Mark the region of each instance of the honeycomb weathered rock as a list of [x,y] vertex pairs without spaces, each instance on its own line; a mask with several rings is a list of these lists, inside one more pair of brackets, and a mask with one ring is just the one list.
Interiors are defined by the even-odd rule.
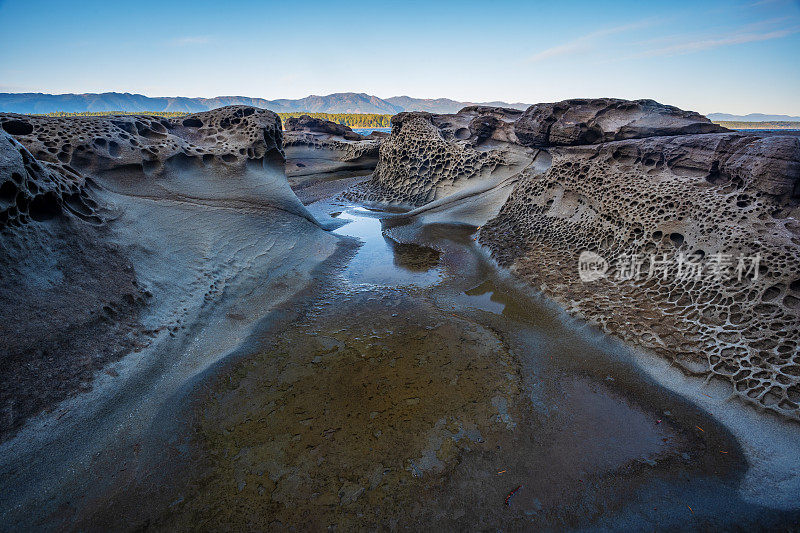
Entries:
[[136,346],[141,329],[137,322],[138,314],[147,297],[143,288],[138,285],[130,261],[118,246],[108,242],[107,211],[96,198],[94,184],[67,166],[41,162],[5,131],[0,131],[0,280],[0,385],[0,442],[30,416],[64,397],[75,388],[82,388],[103,365]]
[[[454,185],[468,183],[498,167],[515,173],[516,186],[497,216],[482,227],[478,238],[500,262],[580,316],[637,345],[652,349],[693,374],[726,378],[745,401],[800,420],[800,184],[800,137],[729,133],[700,115],[652,102],[599,99],[534,105],[522,114],[490,108],[466,108],[456,115],[402,114],[395,118],[391,137],[384,142],[376,172],[366,189],[367,199],[421,206],[458,191]],[[591,251],[616,264],[602,279],[589,283],[580,280],[577,260],[582,251]],[[521,145],[546,149],[552,166],[507,166],[507,154],[519,153]],[[694,261],[701,276],[656,275],[656,268],[668,260],[673,263]],[[641,279],[619,275],[623,258],[641,258]],[[725,262],[725,270],[709,276],[714,261]],[[746,257],[744,277],[731,276]],[[650,257],[661,259],[650,273]]]
[[270,111],[244,106],[232,106],[182,117],[168,118],[144,115],[88,117],[39,117],[0,113],[0,125],[28,149],[35,158],[73,173],[95,173],[117,169],[138,169],[148,175],[158,174],[171,161],[183,160],[206,164],[214,162],[234,167],[241,166],[249,160],[283,161],[280,118]]
[[[0,280],[0,442],[31,417],[75,392],[87,389],[96,372],[110,362],[150,343],[154,337],[168,330],[174,335],[197,302],[209,303],[222,285],[230,288],[236,278],[254,278],[256,285],[243,291],[242,301],[261,290],[280,295],[286,282],[270,282],[268,276],[290,262],[287,248],[330,239],[293,194],[284,175],[280,119],[273,112],[240,106],[171,119],[148,116],[124,116],[57,118],[0,114]],[[299,258],[315,266],[317,255],[297,253]],[[262,268],[261,274],[239,275],[250,268]],[[268,298],[257,301],[263,309]]]
[[434,115],[422,112],[401,113],[392,118],[392,135],[381,144],[379,161],[372,178],[358,194],[363,200],[400,204],[417,207],[476,185],[479,182],[499,182],[515,174],[533,160],[532,152],[513,143],[513,120],[522,113],[515,110],[475,106],[467,108],[455,115]]
[[101,221],[97,210],[98,206],[88,190],[86,180],[67,165],[55,165],[35,159],[28,150],[4,131],[0,131],[0,231],[34,221],[43,221],[59,216],[65,209],[83,219],[97,223]]
[[[794,418],[800,418],[800,225],[798,221],[797,179],[800,166],[800,139],[792,137],[760,137],[735,134],[717,134],[614,142],[595,146],[551,150],[553,165],[547,173],[521,181],[496,219],[482,228],[479,240],[490,248],[498,261],[545,290],[573,311],[597,323],[607,331],[660,353],[695,374],[728,378],[742,397]],[[605,279],[585,284],[579,279],[578,256],[586,249],[618,264]],[[678,276],[677,267],[665,278],[649,257],[678,262],[679,256],[706,265],[699,275]],[[760,257],[758,272],[738,279],[734,274],[742,258]],[[642,261],[639,281],[621,273],[620,258],[635,258]],[[727,272],[708,271],[724,261]],[[754,261],[749,258],[744,266],[749,269]]]

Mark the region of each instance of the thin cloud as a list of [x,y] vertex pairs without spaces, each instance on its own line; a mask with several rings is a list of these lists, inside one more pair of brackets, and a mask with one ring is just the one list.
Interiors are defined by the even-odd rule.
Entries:
[[796,21],[791,17],[780,17],[753,22],[735,28],[725,27],[709,28],[701,35],[695,33],[683,33],[679,34],[663,35],[630,43],[630,46],[641,49],[657,49],[666,48],[683,43],[704,40],[709,40],[707,36],[714,33],[718,36],[766,33],[780,30],[782,25],[784,28],[789,24]]
[[767,32],[754,32],[746,33],[736,32],[730,35],[724,35],[709,39],[695,39],[647,51],[630,57],[634,58],[683,55],[727,46],[778,39],[786,37],[794,34],[800,33],[800,27],[792,27],[790,28],[780,29]]
[[530,57],[527,61],[530,63],[538,62],[561,56],[574,54],[591,49],[593,42],[604,37],[627,32],[646,27],[652,25],[652,20],[648,19],[634,23],[605,29],[589,33],[573,40],[559,45],[548,48]]
[[766,5],[777,4],[784,4],[791,3],[787,0],[760,0],[749,4],[749,7],[758,7]]
[[567,43],[546,49],[530,57],[528,61],[532,63],[541,61],[560,56],[572,54],[588,48],[588,42],[592,37],[588,35]]

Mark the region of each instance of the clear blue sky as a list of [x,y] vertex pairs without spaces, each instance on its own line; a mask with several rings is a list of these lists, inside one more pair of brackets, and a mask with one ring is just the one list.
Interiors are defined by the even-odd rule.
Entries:
[[690,1],[652,2],[648,0],[608,2],[598,0],[554,2],[489,0],[368,2],[285,0],[279,2],[219,1],[72,1],[0,0],[0,92],[134,92],[154,96],[246,95],[273,99],[351,91],[387,96],[442,97],[474,101],[498,100],[532,103],[578,97],[648,98],[702,112],[800,114],[800,0]]

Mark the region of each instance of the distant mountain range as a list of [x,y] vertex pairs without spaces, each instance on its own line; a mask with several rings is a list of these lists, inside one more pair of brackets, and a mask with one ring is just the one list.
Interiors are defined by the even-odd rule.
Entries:
[[[24,93],[0,93],[0,112],[13,112],[27,114],[42,114],[54,112],[88,112],[111,111],[138,112],[199,112],[230,105],[247,105],[269,109],[276,112],[354,113],[396,114],[405,111],[425,111],[433,113],[454,113],[467,106],[475,104],[525,109],[531,104],[495,101],[482,103],[457,101],[445,98],[433,99],[422,99],[405,96],[397,96],[384,99],[363,93],[336,93],[325,96],[312,95],[301,99],[281,99],[271,100],[240,96],[222,96],[210,98],[174,97],[150,97],[139,94],[109,92],[105,93],[66,94]],[[799,116],[759,114],[737,115],[722,113],[712,113],[706,116],[713,121],[754,122],[785,121],[800,121]]]
[[[477,104],[472,102],[460,102],[448,99],[419,99],[406,96],[393,97],[384,99],[363,93],[337,93],[325,96],[312,95],[301,99],[282,99],[274,100],[237,96],[223,96],[211,98],[171,97],[150,97],[138,94],[111,93],[62,94],[58,95],[39,93],[0,93],[0,111],[28,114],[41,114],[55,112],[83,112],[114,111],[137,112],[199,112],[229,105],[247,105],[269,109],[276,112],[293,112],[302,111],[326,113],[361,113],[394,114],[404,111],[426,111],[434,113],[454,113],[466,106]],[[490,102],[481,104],[525,109],[530,105],[521,103]]]
[[800,116],[778,115],[774,115],[757,113],[753,113],[746,115],[737,115],[722,113],[713,113],[706,115],[710,120],[715,121],[746,122],[751,122],[800,121]]

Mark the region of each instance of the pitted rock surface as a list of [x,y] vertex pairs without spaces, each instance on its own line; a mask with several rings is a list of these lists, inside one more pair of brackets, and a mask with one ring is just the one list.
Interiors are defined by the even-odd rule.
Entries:
[[85,390],[96,371],[146,341],[137,318],[150,293],[138,284],[130,261],[120,247],[109,242],[108,211],[97,200],[93,183],[66,165],[40,161],[5,131],[0,131],[0,280],[0,360],[2,364],[0,395],[0,443],[21,426],[27,418],[78,390]]
[[418,207],[433,201],[476,186],[480,183],[499,183],[517,173],[533,161],[534,153],[514,143],[513,122],[522,112],[514,110],[476,106],[466,108],[455,115],[435,115],[423,112],[401,113],[392,118],[392,134],[381,144],[379,162],[372,178],[362,190],[348,193],[368,201],[399,204],[411,207]]
[[[172,119],[149,116],[125,116],[57,118],[0,114],[0,279],[0,360],[3,364],[0,400],[0,442],[12,434],[25,420],[77,392],[89,390],[94,374],[107,364],[149,344],[159,334],[180,331],[194,297],[207,302],[249,264],[268,264],[277,272],[287,248],[299,245],[288,236],[291,227],[309,243],[326,236],[290,189],[283,171],[284,158],[279,116],[269,111],[239,105]],[[241,228],[262,225],[262,235],[251,236]],[[151,314],[147,326],[139,320],[145,310]],[[221,224],[230,235],[218,238]],[[232,249],[220,253],[221,243]],[[261,280],[259,286],[273,286]]]
[[[376,201],[422,206],[454,192],[454,184],[469,182],[508,163],[506,157],[523,146],[544,146],[552,166],[526,165],[510,170],[517,184],[497,216],[481,228],[479,238],[497,260],[563,304],[570,311],[635,344],[651,349],[693,374],[730,380],[737,395],[750,403],[798,419],[800,414],[800,138],[787,136],[760,136],[726,132],[700,115],[650,101],[600,99],[534,105],[523,113],[500,109],[473,107],[454,115],[403,113],[394,118],[391,137],[384,142],[375,176],[359,194]],[[731,279],[704,274],[702,279],[648,276],[649,256],[664,258],[677,261],[734,261],[726,266],[735,274],[739,259],[759,256],[759,272]],[[611,261],[629,257],[645,258],[641,282],[616,280],[613,269],[605,278],[590,284],[579,280],[578,257],[582,251],[592,251]]]
[[88,190],[86,180],[69,166],[38,161],[25,147],[4,131],[0,131],[0,232],[33,221],[43,221],[60,216],[65,209],[88,221],[100,224],[101,220],[97,211],[98,206]]
[[135,167],[150,175],[159,173],[168,161],[178,159],[195,160],[201,163],[215,162],[234,167],[243,165],[246,161],[265,159],[278,162],[283,160],[280,118],[273,112],[246,106],[232,106],[182,117],[168,118],[143,115],[88,117],[39,117],[9,114],[0,114],[0,126],[13,135],[39,160],[69,170],[90,173]]
[[[669,358],[690,373],[727,378],[741,397],[766,408],[800,419],[800,232],[797,185],[800,162],[800,140],[792,137],[766,137],[723,134],[682,137],[664,137],[550,151],[554,160],[549,172],[520,182],[497,218],[481,229],[480,241],[490,247],[497,259],[554,296],[574,312],[584,316],[609,331]],[[619,268],[593,284],[579,281],[577,256],[586,249],[612,261],[643,260],[640,282],[625,280]],[[649,258],[676,260],[680,257],[707,265],[699,277],[687,268],[682,279],[675,269],[665,275]],[[756,256],[760,256],[758,273],[746,274]],[[743,260],[744,275],[738,280],[739,260]],[[724,264],[725,271],[717,273],[715,264]]]

